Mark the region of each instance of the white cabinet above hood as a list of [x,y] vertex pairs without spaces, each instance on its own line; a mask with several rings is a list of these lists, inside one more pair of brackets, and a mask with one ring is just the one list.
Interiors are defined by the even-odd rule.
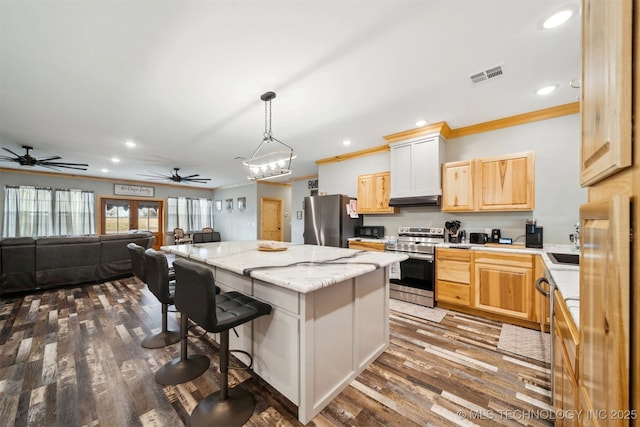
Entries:
[[441,185],[441,166],[445,153],[445,139],[439,134],[431,134],[422,136],[405,141],[390,144],[391,182],[390,206],[409,206],[440,205],[440,199],[442,194]]

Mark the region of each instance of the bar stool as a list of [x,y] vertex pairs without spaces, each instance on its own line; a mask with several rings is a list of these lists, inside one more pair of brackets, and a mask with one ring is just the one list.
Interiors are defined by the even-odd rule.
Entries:
[[[142,261],[138,261],[138,263],[143,263],[146,274],[146,283],[149,289],[162,304],[162,331],[155,335],[145,338],[142,342],[142,347],[150,349],[161,348],[176,343],[181,340],[179,331],[172,331],[168,330],[168,306],[174,304],[174,292],[175,283],[171,281],[174,278],[170,275],[168,263],[166,257],[163,253],[150,249],[144,250],[141,246],[143,253]],[[140,249],[133,248],[138,258]]]
[[[188,322],[189,316],[176,307],[180,314],[180,325],[179,340],[181,343],[180,356],[162,366],[155,374],[155,378],[158,383],[165,385],[177,385],[195,379],[207,370],[210,364],[210,360],[207,356],[199,354],[188,355],[187,349],[188,341],[188,331],[189,327]],[[211,280],[210,286],[214,293],[219,295],[220,289]],[[176,262],[181,260],[176,258],[173,263],[174,269]],[[176,283],[175,290],[181,286]]]
[[[238,386],[231,389],[228,386],[229,330],[264,315],[270,314],[272,309],[270,305],[235,291],[225,293],[216,296],[214,290],[214,279],[211,270],[205,266],[183,259],[177,259],[174,263],[177,281],[175,302],[182,315],[189,318],[208,332],[220,333],[220,390],[204,398],[192,412],[189,423],[191,427],[218,425],[241,426],[252,416],[255,406],[255,399],[252,394]],[[249,368],[253,365],[251,359]]]

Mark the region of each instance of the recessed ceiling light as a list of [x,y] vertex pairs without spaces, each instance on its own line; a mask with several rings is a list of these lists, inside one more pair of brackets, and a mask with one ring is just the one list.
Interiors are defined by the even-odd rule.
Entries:
[[543,28],[548,29],[555,28],[563,24],[569,20],[573,15],[574,11],[569,9],[565,9],[555,13],[548,18],[543,22]]
[[106,173],[110,171],[106,168],[102,168],[101,171],[101,172]]
[[542,96],[548,95],[555,91],[558,87],[557,85],[551,85],[540,88],[536,92],[536,94]]
[[133,141],[131,140],[129,140],[125,142],[125,145],[130,148],[132,148],[136,147],[137,144]]
[[120,161],[120,159],[119,158],[114,156],[114,157],[111,158],[111,161],[114,163],[119,163]]
[[419,120],[414,124],[418,127],[426,126],[427,122],[426,120]]
[[345,146],[347,146],[351,145],[351,141],[349,140],[345,140],[341,143]]

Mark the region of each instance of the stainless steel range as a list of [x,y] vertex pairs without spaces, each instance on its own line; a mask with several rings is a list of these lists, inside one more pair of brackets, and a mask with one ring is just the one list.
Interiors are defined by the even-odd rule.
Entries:
[[390,280],[390,297],[396,299],[431,307],[434,307],[435,287],[435,246],[444,242],[444,228],[418,227],[399,227],[397,241],[388,241],[385,245],[385,251],[392,252],[402,252],[408,255],[408,259],[400,263],[400,270]]

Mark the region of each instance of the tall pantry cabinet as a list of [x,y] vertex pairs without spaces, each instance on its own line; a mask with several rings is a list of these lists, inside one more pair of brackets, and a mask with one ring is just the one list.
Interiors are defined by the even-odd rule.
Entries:
[[640,190],[640,145],[631,138],[633,134],[640,135],[638,120],[640,97],[640,44],[631,42],[640,38],[640,0],[582,0],[582,106],[581,182],[588,190],[588,202],[580,207],[581,237],[580,288],[580,330],[577,368],[578,372],[578,403],[583,415],[580,420],[581,425],[605,426],[639,424],[640,350],[639,346],[640,268],[638,257],[640,253],[639,238],[632,239],[633,230],[637,231],[640,220],[639,198]]

